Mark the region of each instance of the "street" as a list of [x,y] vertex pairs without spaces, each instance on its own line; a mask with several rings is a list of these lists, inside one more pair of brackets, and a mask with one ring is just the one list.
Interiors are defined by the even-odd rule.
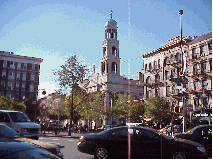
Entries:
[[78,142],[78,139],[76,138],[70,138],[54,137],[40,137],[39,140],[41,141],[45,141],[51,143],[57,144],[58,146],[58,144],[62,146],[66,146],[65,147],[61,149],[62,154],[63,152],[64,158],[65,159],[94,159],[94,156],[93,155],[89,155],[84,153],[82,153],[77,150],[77,146],[76,146]]
[[[72,133],[72,138],[67,137],[53,136],[49,135],[45,136],[41,136],[39,139],[39,141],[44,141],[50,143],[56,144],[62,146],[64,146],[65,147],[61,149],[62,154],[63,152],[64,158],[65,159],[94,159],[94,155],[90,155],[83,153],[82,153],[77,150],[77,146],[76,146],[78,142],[79,141],[77,137],[81,135],[82,134],[77,134],[73,135]],[[208,157],[208,159],[213,159],[210,157]],[[63,134],[65,134],[64,132]]]

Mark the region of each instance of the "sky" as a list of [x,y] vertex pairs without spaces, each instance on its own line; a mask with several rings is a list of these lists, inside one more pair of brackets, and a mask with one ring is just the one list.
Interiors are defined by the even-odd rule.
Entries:
[[[82,64],[86,65],[88,69],[92,70],[92,66],[96,65],[96,73],[100,72],[100,60],[102,57],[102,44],[105,37],[105,22],[110,19],[110,12],[113,11],[112,18],[117,21],[118,27],[119,53],[121,60],[121,75],[129,78],[136,79],[136,72],[140,72],[143,67],[143,63],[141,55],[156,49],[167,43],[167,40],[180,35],[180,19],[179,10],[183,10],[182,20],[183,36],[198,36],[208,33],[212,31],[212,0],[148,0],[93,0],[63,0],[38,0],[34,1],[30,0],[0,0],[0,51],[4,51],[13,52],[18,55],[41,58],[43,59],[40,68],[40,72],[39,89],[45,89],[49,95],[59,88],[54,80],[53,70],[58,70],[65,62],[68,58],[75,54],[82,60]],[[39,90],[38,98],[44,97]]]

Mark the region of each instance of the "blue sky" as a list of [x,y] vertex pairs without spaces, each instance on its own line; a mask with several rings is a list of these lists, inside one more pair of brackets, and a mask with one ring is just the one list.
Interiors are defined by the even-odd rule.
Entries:
[[[118,22],[118,38],[120,45],[119,51],[121,59],[121,75],[126,76],[130,73],[130,78],[136,79],[136,72],[141,71],[143,65],[141,55],[158,48],[165,44],[167,40],[180,35],[180,16],[177,11],[183,9],[182,21],[183,27],[183,36],[199,36],[212,31],[212,0],[195,0],[191,1],[183,0],[110,0],[106,1],[98,0],[77,0],[38,0],[34,1],[30,0],[0,0],[0,50],[12,52],[19,55],[42,58],[44,62],[41,64],[39,89],[46,89],[47,94],[53,93],[55,88],[57,89],[53,80],[52,69],[59,69],[60,64],[62,66],[67,58],[76,53],[83,60],[83,64],[87,65],[89,69],[92,69],[92,65],[96,64],[96,72],[100,72],[100,60],[102,56],[102,44],[105,35],[104,30],[105,22],[110,19],[110,11],[113,10],[113,18]],[[38,97],[43,97],[40,92]],[[130,63],[126,62],[130,59]],[[130,65],[130,72],[128,70]]]

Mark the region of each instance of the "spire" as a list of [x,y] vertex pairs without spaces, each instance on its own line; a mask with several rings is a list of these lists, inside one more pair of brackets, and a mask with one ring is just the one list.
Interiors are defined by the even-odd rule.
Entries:
[[113,11],[111,10],[110,16],[111,14],[111,18],[112,20],[112,15]]

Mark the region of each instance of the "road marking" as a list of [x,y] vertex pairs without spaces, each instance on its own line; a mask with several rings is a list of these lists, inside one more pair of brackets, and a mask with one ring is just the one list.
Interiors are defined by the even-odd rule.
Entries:
[[73,140],[66,140],[69,141],[75,141]]

